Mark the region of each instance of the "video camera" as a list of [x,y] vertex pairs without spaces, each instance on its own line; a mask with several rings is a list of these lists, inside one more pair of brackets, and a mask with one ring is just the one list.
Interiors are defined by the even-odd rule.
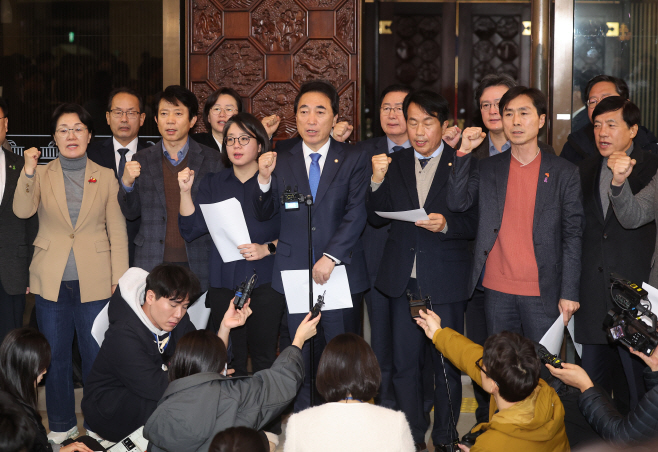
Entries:
[[300,209],[300,205],[305,203],[309,205],[313,205],[313,200],[311,195],[305,196],[297,191],[297,186],[293,192],[291,186],[287,186],[284,192],[280,197],[280,201],[283,206],[285,211],[296,211]]
[[256,272],[247,280],[242,282],[240,286],[236,289],[234,301],[235,307],[237,309],[242,309],[244,305],[250,297],[253,290],[258,279]]
[[[610,276],[611,286],[611,295],[615,305],[608,313],[603,322],[603,328],[607,333],[609,341],[614,342],[618,341],[625,345],[643,353],[649,357],[658,345],[658,335],[656,331],[657,317],[651,310],[651,305],[648,299],[648,294],[645,290],[628,280],[612,272]],[[651,325],[646,323],[643,317],[650,321]],[[646,305],[641,302],[645,301]]]

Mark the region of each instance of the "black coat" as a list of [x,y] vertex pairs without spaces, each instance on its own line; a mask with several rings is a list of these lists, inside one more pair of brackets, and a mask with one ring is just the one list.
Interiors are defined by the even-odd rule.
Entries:
[[647,391],[634,410],[625,417],[618,412],[604,391],[596,387],[592,387],[580,395],[578,403],[582,414],[587,418],[588,422],[604,440],[624,444],[643,442],[658,438],[658,372],[653,372],[647,367],[644,371],[645,384]]
[[206,146],[217,151],[217,152],[221,152],[218,145],[211,132],[205,132],[201,133],[190,134],[190,138],[191,138],[198,143]]
[[163,368],[163,364],[168,364],[181,337],[195,328],[186,313],[171,334],[168,344],[163,354],[159,353],[153,334],[142,322],[135,312],[122,297],[120,284],[111,299],[108,312],[110,324],[99,352],[85,383],[85,389],[81,407],[86,421],[89,425],[90,429],[105,439],[115,442],[119,441],[144,424],[156,408],[169,383],[167,373]]
[[[434,304],[445,304],[467,300],[470,295],[467,291],[472,255],[468,247],[468,240],[475,238],[477,225],[477,202],[463,213],[453,213],[447,207],[448,179],[454,156],[455,150],[444,144],[444,148],[423,208],[428,213],[441,213],[446,219],[448,229],[447,233],[429,231],[410,222],[393,220],[375,284],[382,293],[393,298],[401,296],[406,288],[410,277],[415,256],[417,280],[423,296],[430,295]],[[366,205],[369,221],[376,226],[381,226],[391,221],[378,216],[374,211],[406,211],[420,208],[416,183],[414,148],[407,148],[391,155],[392,161],[382,184],[375,192],[368,188]]]
[[[624,229],[618,221],[611,204],[604,219],[602,210],[599,189],[599,182],[603,157],[599,154],[584,160],[579,164],[586,224],[583,235],[582,265],[580,289],[580,308],[575,315],[575,333],[577,342],[588,344],[606,344],[607,340],[602,323],[608,311],[614,305],[610,296],[610,272],[615,272],[638,284],[648,281],[656,237],[656,226],[654,221],[636,229]],[[634,195],[648,184],[658,169],[658,157],[640,149],[634,149],[630,156],[637,162],[627,181]]]

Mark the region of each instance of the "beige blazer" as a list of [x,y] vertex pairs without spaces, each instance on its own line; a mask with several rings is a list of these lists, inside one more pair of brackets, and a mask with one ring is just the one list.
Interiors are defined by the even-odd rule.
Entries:
[[[125,220],[121,212],[117,199],[119,186],[112,170],[102,167],[88,159],[85,172],[84,192],[76,227],[72,226],[68,210],[63,173],[60,160],[56,159],[44,166],[37,167],[34,177],[28,178],[23,170],[18,180],[13,203],[14,213],[20,218],[28,218],[37,212],[39,220],[39,230],[34,243],[35,249],[30,268],[30,291],[48,300],[57,301],[64,269],[72,247],[74,254],[79,278],[81,301],[85,302],[105,299],[111,297],[111,286],[117,284],[119,279],[128,268],[128,243]],[[89,182],[93,178],[97,182]]]

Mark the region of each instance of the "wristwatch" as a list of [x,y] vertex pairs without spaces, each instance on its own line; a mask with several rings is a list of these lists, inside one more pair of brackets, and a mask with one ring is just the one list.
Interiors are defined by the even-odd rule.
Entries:
[[271,255],[276,253],[276,246],[275,244],[271,242],[267,242],[266,245],[267,243],[268,250],[270,254]]

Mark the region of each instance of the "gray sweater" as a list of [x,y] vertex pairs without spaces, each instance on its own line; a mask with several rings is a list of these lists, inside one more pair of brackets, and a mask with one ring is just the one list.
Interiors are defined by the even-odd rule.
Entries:
[[[85,173],[87,161],[86,152],[82,157],[75,159],[69,159],[60,154],[59,158],[62,167],[64,180],[67,203],[69,213],[72,226],[75,228],[81,205],[84,191],[85,177]],[[62,281],[78,280],[78,275],[73,248],[72,247],[63,274]]]

